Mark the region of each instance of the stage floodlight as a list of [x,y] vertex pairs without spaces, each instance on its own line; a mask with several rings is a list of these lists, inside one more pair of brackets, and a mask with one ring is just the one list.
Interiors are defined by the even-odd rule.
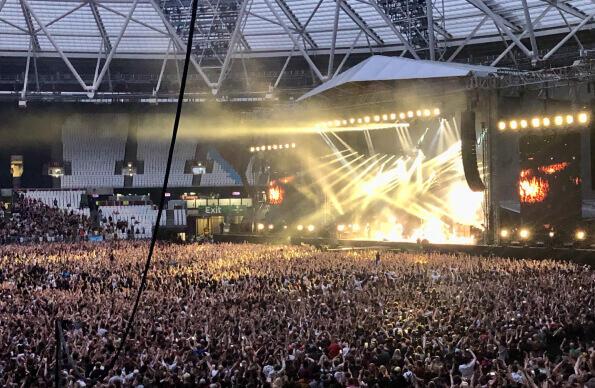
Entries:
[[528,229],[524,228],[520,230],[519,234],[520,238],[524,240],[528,240],[530,236],[530,231]]
[[402,112],[399,114],[399,118],[403,120],[406,118],[406,113]]
[[388,120],[388,114],[383,114],[382,117],[383,120],[386,121]]
[[555,234],[553,231],[550,231],[548,234],[550,238],[554,238]]
[[256,147],[255,150],[257,152],[261,151],[260,150],[260,147]]
[[268,145],[267,148],[267,150],[271,150],[272,149],[271,145]]
[[501,130],[505,130],[506,128],[506,123],[505,121],[502,121],[498,122],[498,129]]
[[428,109],[424,109],[423,114],[423,115],[427,117],[431,115],[431,111]]
[[421,110],[417,110],[416,113],[417,116],[420,117],[422,116],[422,111]]
[[269,224],[268,227],[269,230],[273,230],[274,229],[274,225],[273,224]]
[[584,124],[588,122],[589,121],[589,117],[587,113],[586,112],[582,112],[578,114],[577,117],[579,123]]
[[554,121],[555,124],[559,126],[561,126],[563,123],[563,117],[561,116],[555,116]]
[[261,151],[265,151],[266,149],[266,147],[267,146],[263,145],[260,147]]
[[337,227],[337,231],[339,232],[343,232],[345,229],[345,225],[343,224],[339,224]]
[[531,120],[531,124],[533,128],[537,128],[539,127],[541,122],[539,118],[534,118]]
[[341,121],[339,120],[335,120],[334,123],[335,126],[339,126],[341,125]]
[[289,144],[285,144],[285,148],[288,149],[289,149],[290,145]]
[[440,115],[441,112],[439,108],[434,108],[433,113],[436,116]]
[[262,231],[264,228],[265,227],[264,224],[260,223],[258,223],[257,226],[257,230]]
[[250,147],[250,152],[255,152],[255,147]]
[[581,241],[584,240],[586,237],[586,232],[583,230],[577,230],[575,234],[576,241],[577,240]]
[[503,238],[508,238],[509,236],[509,230],[507,229],[501,229],[500,233],[500,237]]
[[518,122],[515,120],[511,120],[509,124],[509,127],[514,130],[516,130],[518,127]]
[[296,144],[295,143],[291,143],[291,148],[295,148],[296,146]]
[[380,116],[379,115],[375,115],[374,117],[374,121],[377,122],[381,121],[380,120]]
[[412,118],[414,117],[414,112],[412,111],[408,111],[407,113],[407,117]]
[[350,118],[349,121],[350,124],[354,124],[356,120],[354,119],[356,118]]
[[333,121],[327,121],[327,126],[331,127],[332,125],[333,127]]
[[364,122],[367,123],[371,122],[370,121],[370,117],[369,116],[365,116],[364,118]]
[[[395,113],[391,113],[390,115],[390,119],[392,120],[396,120],[397,116],[397,114]],[[404,118],[404,117],[405,116],[401,117]]]
[[277,150],[278,146],[277,148],[277,145],[273,145],[272,148],[275,150]]
[[342,125],[345,125],[343,126],[347,125],[347,120],[342,120]]
[[520,127],[523,128],[527,128],[528,124],[526,120],[522,119],[524,120],[520,120]]
[[315,230],[315,226],[311,224],[309,225],[308,225],[307,229],[309,232],[313,232]]
[[542,123],[543,127],[549,127],[551,123],[550,119],[548,117],[544,117],[542,120]]
[[360,228],[359,224],[353,224],[352,226],[352,230],[355,232],[359,231],[360,229]]
[[566,118],[566,123],[569,124],[573,124],[574,120],[574,116],[572,115],[567,115]]
[[299,231],[303,231],[304,227],[304,226],[300,224],[300,225],[297,226],[297,230]]
[[357,121],[358,124],[361,124],[363,122],[362,118],[358,118]]

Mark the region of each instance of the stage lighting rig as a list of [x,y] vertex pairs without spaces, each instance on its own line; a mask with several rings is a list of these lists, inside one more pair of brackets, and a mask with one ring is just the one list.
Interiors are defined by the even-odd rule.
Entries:
[[436,107],[432,108],[427,107],[419,109],[404,111],[398,113],[394,112],[388,113],[377,113],[356,118],[352,117],[343,119],[339,119],[329,120],[317,123],[316,127],[325,129],[347,127],[357,124],[377,124],[394,122],[398,118],[402,120],[418,118],[427,119],[427,118],[439,116],[441,113],[441,109]]
[[539,117],[511,119],[498,121],[497,127],[501,132],[509,129],[514,131],[520,129],[526,129],[530,128],[537,129],[549,128],[553,123],[555,127],[571,126],[576,124],[584,126],[590,122],[591,116],[589,112],[580,112],[571,114],[569,113],[558,114],[548,117]]
[[257,152],[274,151],[278,151],[291,149],[295,149],[296,147],[296,143],[292,142],[293,143],[278,144],[274,144],[258,146],[253,146],[249,147],[249,151],[252,153]]

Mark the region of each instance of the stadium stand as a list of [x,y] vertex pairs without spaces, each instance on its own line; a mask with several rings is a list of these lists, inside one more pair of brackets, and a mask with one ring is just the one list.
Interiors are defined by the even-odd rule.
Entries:
[[[116,230],[119,239],[127,238],[130,227],[133,230],[134,238],[148,238],[152,237],[152,231],[156,221],[158,209],[153,205],[132,205],[128,206],[100,206],[101,216],[101,226],[105,229],[112,229]],[[162,226],[186,226],[186,209],[176,209],[174,210],[164,210],[160,224]],[[167,212],[172,212],[173,216],[173,225],[167,225]],[[118,223],[121,226],[117,227]]]
[[240,176],[226,160],[221,156],[217,150],[212,147],[208,150],[207,158],[213,161],[213,168],[212,172],[203,175],[202,177],[200,186],[204,187],[219,186],[241,186],[242,184]]
[[96,187],[123,187],[124,177],[120,175],[115,175],[115,162],[124,158],[128,120],[127,116],[116,114],[100,114],[92,116],[73,115],[66,120],[62,131],[64,160],[72,163],[72,175],[66,175],[62,177],[61,186],[65,188]]
[[[167,160],[170,141],[169,133],[164,133],[162,127],[155,125],[148,125],[139,129],[138,138],[138,159],[144,162],[144,173],[135,175],[133,182],[133,187],[157,187],[162,185],[165,172],[165,168]],[[179,141],[177,141],[172,162],[169,183],[169,187],[188,187],[192,186],[192,182],[193,174],[184,174],[185,162],[193,159],[196,146],[196,141],[180,137]]]
[[83,195],[87,192],[84,190],[28,190],[23,193],[25,197],[42,202],[44,204],[50,207],[57,207],[62,210],[68,211],[72,211],[77,214],[81,214],[89,216],[89,208],[81,208],[81,195]]

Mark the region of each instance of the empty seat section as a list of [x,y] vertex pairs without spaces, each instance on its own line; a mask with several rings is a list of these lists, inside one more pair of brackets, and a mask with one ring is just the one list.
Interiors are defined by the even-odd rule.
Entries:
[[72,175],[66,175],[62,177],[61,184],[63,188],[119,187],[123,187],[124,176],[115,174],[116,162],[124,159],[124,154],[129,120],[128,116],[121,114],[111,114],[100,113],[89,116],[73,115],[66,120],[62,133],[64,160],[72,162]]

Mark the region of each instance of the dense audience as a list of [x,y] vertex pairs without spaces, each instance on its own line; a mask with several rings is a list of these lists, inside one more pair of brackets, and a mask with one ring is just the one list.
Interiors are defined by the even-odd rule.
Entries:
[[0,386],[52,386],[55,359],[54,322],[60,319],[68,352],[59,360],[60,376],[65,386],[153,387],[490,387],[593,387],[595,383],[595,272],[590,268],[555,261],[528,261],[433,254],[357,252],[324,252],[305,247],[240,245],[159,245],[133,330],[113,371],[106,369],[122,335],[144,263],[147,244],[120,242],[112,244],[54,244],[0,247]]
[[73,211],[63,211],[56,206],[51,207],[38,200],[25,197],[23,193],[15,193],[10,213],[6,204],[0,202],[0,244],[14,243],[43,242],[62,242],[67,241],[72,242],[85,240],[90,232],[92,227],[90,220],[86,216],[78,214]]

